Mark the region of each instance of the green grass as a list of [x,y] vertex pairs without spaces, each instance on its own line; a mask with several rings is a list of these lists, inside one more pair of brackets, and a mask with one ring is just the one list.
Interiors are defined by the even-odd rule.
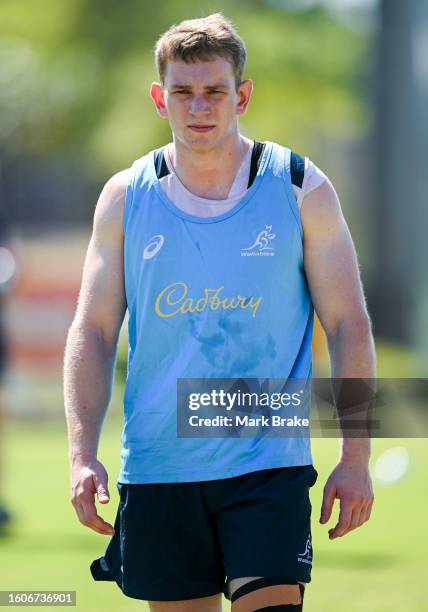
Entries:
[[[329,524],[321,526],[318,521],[323,486],[338,456],[338,440],[313,440],[314,461],[319,473],[318,482],[312,490],[314,557],[313,579],[305,594],[305,611],[352,612],[383,612],[403,609],[410,612],[428,609],[425,583],[428,541],[426,523],[428,455],[426,440],[374,440],[372,465],[382,451],[392,446],[406,446],[410,455],[410,467],[405,477],[395,485],[383,486],[375,482],[375,505],[370,522],[343,538],[330,542],[326,533],[337,516],[337,507]],[[77,590],[77,610],[148,610],[143,602],[125,597],[114,583],[92,581],[89,571],[89,563],[104,552],[109,539],[89,530],[79,523],[69,502],[69,489],[65,425],[57,420],[14,420],[7,424],[7,476],[5,483],[6,498],[16,518],[7,535],[0,539],[0,590],[25,589]],[[102,438],[100,457],[109,471],[112,499],[109,505],[102,507],[102,514],[110,523],[114,520],[118,499],[115,483],[119,468],[119,452],[121,421],[114,413],[107,418]],[[224,611],[230,607],[225,599]]]

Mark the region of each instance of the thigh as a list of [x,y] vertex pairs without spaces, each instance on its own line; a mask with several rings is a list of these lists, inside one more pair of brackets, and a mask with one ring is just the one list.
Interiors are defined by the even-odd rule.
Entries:
[[[218,535],[223,557],[228,583],[237,578],[258,577],[283,578],[293,581],[310,582],[313,556],[311,537],[311,506],[308,489],[316,483],[317,473],[313,465],[284,468],[278,468],[251,473],[237,479],[232,493],[218,514]],[[225,597],[230,597],[229,589],[225,589]]]

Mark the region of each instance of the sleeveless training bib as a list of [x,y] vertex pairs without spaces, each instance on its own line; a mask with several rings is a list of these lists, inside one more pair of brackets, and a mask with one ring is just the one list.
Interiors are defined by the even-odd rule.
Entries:
[[213,217],[197,217],[180,210],[163,192],[156,174],[156,151],[151,152],[134,163],[132,178],[127,188],[124,216],[124,258],[125,286],[129,317],[128,368],[124,401],[124,427],[122,437],[122,464],[118,481],[124,483],[187,482],[225,478],[267,468],[313,464],[309,437],[211,438],[177,438],[177,378],[297,378],[307,380],[311,377],[313,308],[303,268],[302,230],[299,212],[290,179],[290,150],[272,142],[266,142],[256,177],[243,198],[229,212]]

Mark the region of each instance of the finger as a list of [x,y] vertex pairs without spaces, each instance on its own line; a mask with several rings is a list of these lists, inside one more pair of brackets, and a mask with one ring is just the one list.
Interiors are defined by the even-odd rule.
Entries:
[[90,500],[84,500],[81,502],[81,506],[84,524],[94,530],[100,533],[104,534],[109,535],[114,533],[114,529],[112,525],[105,521],[97,514],[95,505],[92,499]]
[[360,525],[364,524],[366,522],[370,519],[371,511],[374,499],[372,497],[370,500],[365,502],[362,508],[361,514],[360,517]]
[[76,509],[80,522],[84,525],[92,529],[98,533],[105,535],[105,531],[102,531],[97,527],[93,525],[88,522],[88,518],[85,514],[84,510],[81,504],[79,504],[76,508]]
[[101,534],[106,535],[114,535],[114,528],[110,524],[103,520],[100,516],[95,514],[96,515],[89,515],[85,520],[85,525],[95,531]]
[[352,513],[352,507],[348,506],[350,505],[342,501],[341,506],[338,522],[334,528],[329,530],[329,536],[331,540],[337,537],[341,537],[348,529],[351,521]]
[[368,504],[366,512],[366,520],[367,522],[370,518],[372,510],[374,500],[373,500]]
[[367,505],[367,503],[362,506],[359,519],[359,523],[357,526],[359,527],[363,525],[367,520],[368,503]]
[[368,521],[370,517],[371,510],[371,506],[372,502],[367,502],[364,506],[362,511],[360,519],[362,524]]
[[320,523],[324,524],[330,519],[336,494],[336,488],[333,486],[326,486],[324,489],[323,499],[322,503],[320,519]]
[[91,528],[98,532],[100,532],[96,529],[89,524],[89,518],[85,513],[83,506],[80,503],[77,507],[77,510],[80,522],[84,525]]
[[110,497],[108,489],[107,482],[97,474],[93,474],[93,480],[98,499],[100,503],[109,503]]
[[343,535],[359,527],[363,524],[363,517],[365,514],[365,506],[360,506],[353,509],[350,524],[347,531]]

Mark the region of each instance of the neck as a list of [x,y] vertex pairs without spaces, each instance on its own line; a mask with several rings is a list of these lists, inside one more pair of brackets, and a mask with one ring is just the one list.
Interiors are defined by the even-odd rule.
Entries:
[[253,142],[238,132],[229,139],[217,147],[209,151],[195,151],[183,145],[175,136],[169,150],[170,158],[179,179],[191,192],[198,196],[213,199],[223,199],[227,197],[231,186],[244,157]]

